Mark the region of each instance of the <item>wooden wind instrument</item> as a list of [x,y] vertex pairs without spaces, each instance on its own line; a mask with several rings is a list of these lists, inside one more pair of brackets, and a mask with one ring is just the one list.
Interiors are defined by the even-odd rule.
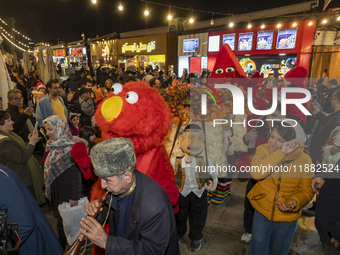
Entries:
[[[64,255],[78,255],[80,254],[80,250],[83,243],[85,239],[85,236],[82,234],[80,234],[76,240],[74,242],[69,249],[64,252]],[[102,198],[100,201],[100,206],[99,206],[97,211],[93,217],[94,218],[96,218],[98,215],[100,210],[104,204],[105,200],[106,202],[107,195],[109,191],[107,191],[107,192]]]

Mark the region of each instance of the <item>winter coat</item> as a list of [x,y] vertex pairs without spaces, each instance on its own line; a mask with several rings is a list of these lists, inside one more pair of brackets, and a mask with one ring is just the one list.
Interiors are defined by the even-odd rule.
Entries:
[[[117,196],[113,196],[112,207],[110,221],[110,234],[107,240],[105,254],[123,254],[127,255],[138,254],[160,255],[162,254],[175,255],[179,254],[175,219],[170,201],[167,195],[161,187],[149,177],[139,171],[135,171],[136,181],[136,186],[134,191],[134,195],[129,215],[127,219],[127,224],[125,225],[123,237],[117,237],[118,222],[111,219],[118,218],[119,214],[114,208],[117,203]],[[110,198],[106,200],[106,205],[101,215],[101,219],[105,218],[108,208]]]
[[[53,115],[53,110],[50,96],[47,93],[47,95],[40,99],[37,105],[36,112],[36,120],[38,121],[39,127],[44,127],[43,122],[46,118]],[[67,119],[68,119],[68,111],[66,107],[62,98],[63,97],[58,96],[58,98],[63,106],[64,108],[64,113]]]
[[[311,180],[313,173],[304,169],[307,164],[311,169],[311,160],[309,156],[302,151],[304,150],[300,148],[286,155],[280,150],[274,152],[269,148],[269,142],[258,147],[251,163],[251,174],[254,179],[259,181],[248,194],[247,196],[251,204],[255,209],[269,220],[276,222],[291,222],[297,220],[301,214],[301,208],[304,206],[313,198],[314,194],[311,187]],[[279,210],[275,202],[276,200],[287,204],[291,199],[295,200],[297,204],[296,208],[291,212],[283,212]],[[280,167],[281,165],[286,166],[291,172],[278,172],[260,171],[254,167],[272,166]]]
[[21,240],[18,252],[14,254],[23,255],[31,254],[38,255],[62,255],[63,251],[55,234],[39,207],[35,200],[22,182],[13,171],[1,165],[0,166],[0,208],[4,209],[8,209],[7,222],[16,222],[18,225],[18,235]]
[[319,121],[312,138],[310,145],[310,155],[313,161],[314,162],[318,161],[320,162],[322,161],[321,156],[322,158],[322,148],[325,144],[330,136],[331,132],[338,126],[340,125],[340,110],[334,113],[333,113],[328,116],[321,112],[320,112],[316,115],[315,115],[318,119]]
[[[11,116],[12,121],[14,122],[13,127],[13,131],[19,135],[25,142],[28,142],[28,136],[30,132],[26,122],[30,116],[25,114],[26,113],[20,113],[18,107],[14,105],[10,105],[9,103],[7,110],[5,111],[8,112]],[[34,122],[31,123],[34,124]]]
[[335,246],[330,242],[331,236],[335,238],[338,242],[340,239],[340,188],[339,190],[340,182],[339,173],[336,169],[340,169],[340,161],[338,161],[337,166],[333,168],[335,172],[331,173],[331,172],[323,175],[322,178],[324,178],[325,182],[320,191],[320,195],[318,196],[316,206],[315,225],[318,231],[320,238],[322,242],[327,244],[332,247]]
[[4,165],[10,168],[15,172],[36,198],[39,204],[45,203],[45,198],[43,192],[43,173],[39,163],[37,161],[33,154],[34,146],[30,144],[26,144],[17,134],[13,132],[7,133],[0,131],[0,164]]

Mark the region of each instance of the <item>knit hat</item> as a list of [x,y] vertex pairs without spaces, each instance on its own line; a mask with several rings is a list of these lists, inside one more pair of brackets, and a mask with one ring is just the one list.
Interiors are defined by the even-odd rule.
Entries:
[[36,86],[36,90],[39,91],[39,89],[46,89],[46,88],[45,84],[41,82],[37,82]]
[[96,145],[92,148],[90,153],[95,174],[101,178],[105,178],[113,176],[118,176],[123,174],[128,171],[131,171],[135,169],[136,160],[135,151],[132,143],[129,139],[125,138],[112,138]]
[[298,87],[305,88],[305,82],[308,76],[308,71],[303,67],[295,67],[286,73],[284,78],[291,83]]

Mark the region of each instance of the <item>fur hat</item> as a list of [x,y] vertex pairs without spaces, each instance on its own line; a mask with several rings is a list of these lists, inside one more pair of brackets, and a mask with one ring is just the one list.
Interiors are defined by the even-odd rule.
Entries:
[[305,88],[305,82],[308,76],[308,71],[303,67],[295,67],[286,73],[284,77],[286,80],[298,87]]
[[105,178],[113,176],[118,176],[123,174],[128,171],[131,171],[135,169],[136,160],[135,151],[132,143],[129,139],[125,138],[112,138],[95,145],[91,150],[91,157],[94,168],[94,171],[97,176],[101,178]]
[[45,84],[41,82],[37,82],[36,86],[36,90],[39,91],[39,89],[46,89],[46,88]]

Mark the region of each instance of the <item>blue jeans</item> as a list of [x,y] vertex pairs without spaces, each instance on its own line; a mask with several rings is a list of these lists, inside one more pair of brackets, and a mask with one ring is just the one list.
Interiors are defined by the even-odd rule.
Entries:
[[255,210],[253,222],[252,238],[249,249],[248,255],[288,255],[290,246],[295,233],[298,228],[297,220],[292,222],[276,222],[270,221],[265,217]]

